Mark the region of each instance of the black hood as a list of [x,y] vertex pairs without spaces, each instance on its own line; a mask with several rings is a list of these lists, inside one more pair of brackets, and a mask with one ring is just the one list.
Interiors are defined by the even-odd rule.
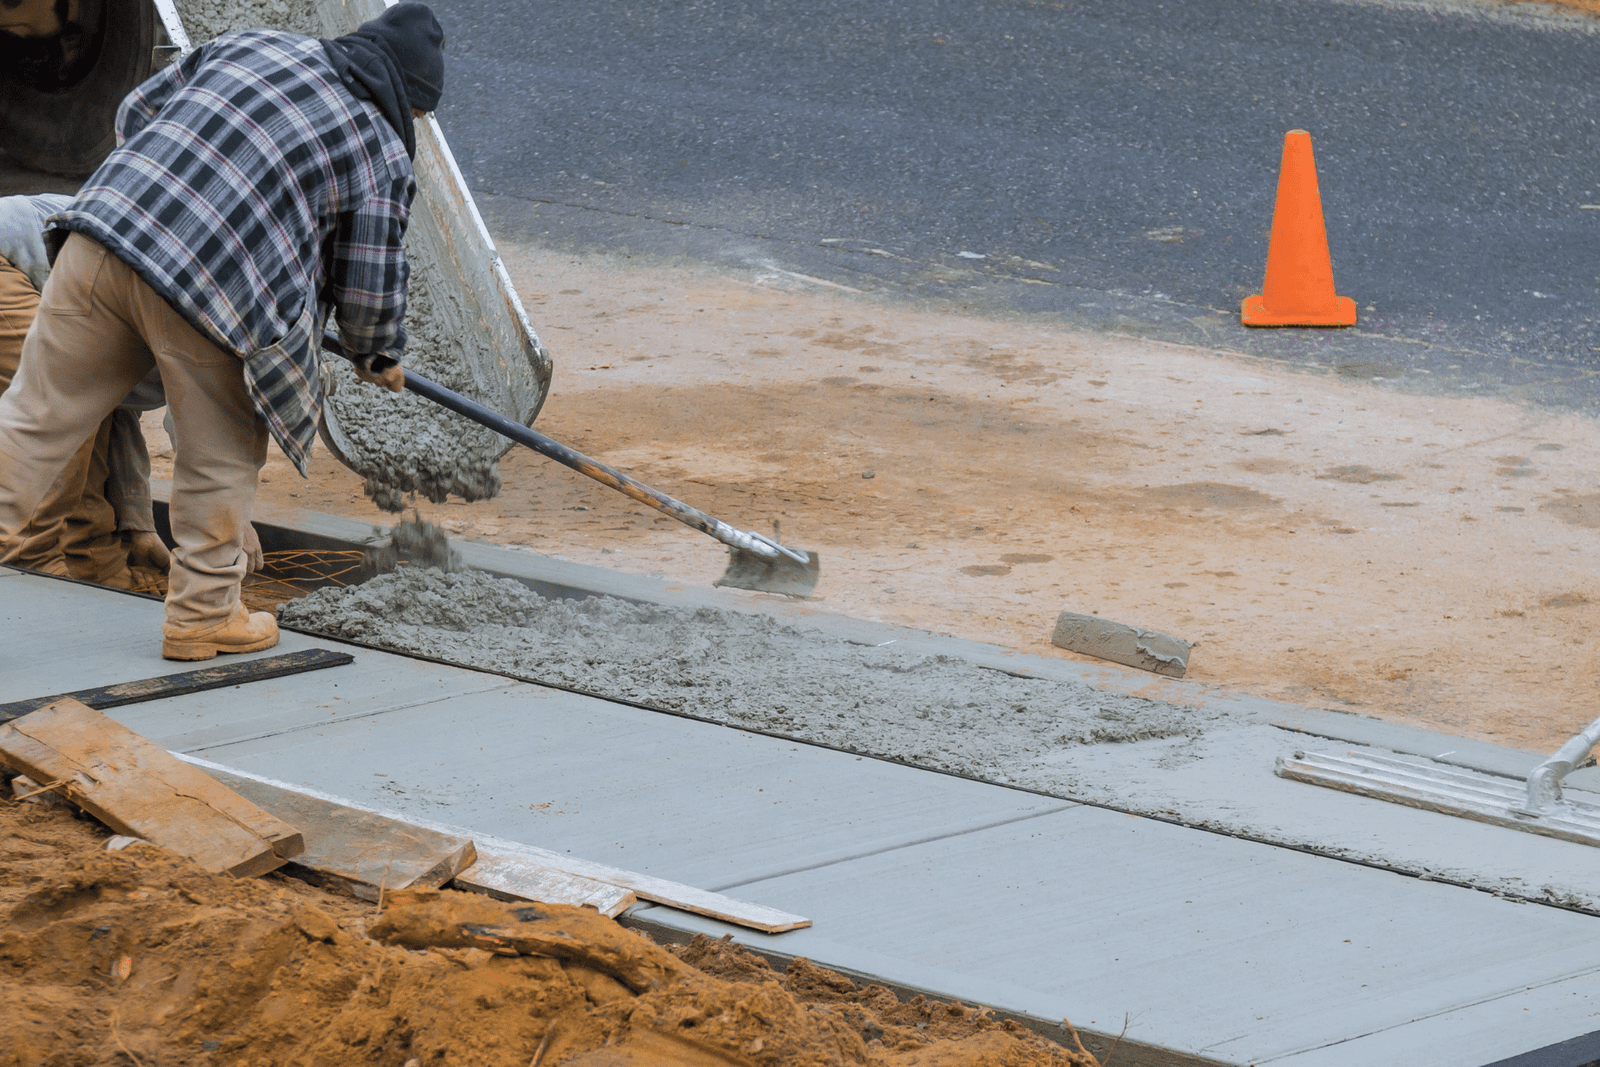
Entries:
[[372,102],[401,136],[409,156],[415,156],[415,137],[412,110],[433,111],[440,100],[444,77],[443,30],[427,4],[408,0],[387,9],[380,17],[361,25],[355,32],[323,43],[325,52],[341,80],[357,98]]

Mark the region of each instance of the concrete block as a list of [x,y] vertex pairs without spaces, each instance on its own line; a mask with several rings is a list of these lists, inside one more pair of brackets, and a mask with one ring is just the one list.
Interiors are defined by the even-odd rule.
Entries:
[[1065,611],[1059,616],[1052,638],[1053,644],[1068,650],[1175,678],[1183,678],[1192,644],[1179,638],[1088,615]]

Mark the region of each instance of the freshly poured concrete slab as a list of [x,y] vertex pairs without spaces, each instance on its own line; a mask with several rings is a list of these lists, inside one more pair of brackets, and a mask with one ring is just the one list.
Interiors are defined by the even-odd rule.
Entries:
[[[1388,867],[1410,874],[1459,881],[1487,890],[1600,911],[1600,851],[1560,842],[1496,842],[1494,828],[1323,791],[1274,777],[1275,760],[1322,736],[1366,738],[1501,772],[1526,773],[1541,757],[1359,717],[1234,700],[1219,711],[1194,692],[1155,692],[1147,679],[1137,686],[1140,696],[1188,701],[1156,709],[1163,734],[1188,719],[1193,729],[1163,741],[1060,745],[1034,761],[985,755],[985,768],[1003,760],[1001,780],[1057,796],[1094,801],[1116,808]],[[786,617],[870,645],[893,644],[1074,684],[1074,693],[1096,693],[1083,682],[1082,665],[1014,655],[1000,649],[790,608]],[[459,548],[475,565],[546,588],[558,571],[562,582],[589,581],[607,591],[684,606],[734,596],[715,590],[671,590],[656,580],[600,572],[493,546],[464,545]],[[823,732],[833,744],[853,746],[869,754],[899,753],[870,728],[849,733]],[[762,726],[779,733],[817,728],[778,716]],[[1289,733],[1279,722],[1311,733]],[[604,679],[584,685],[603,689]]]
[[[1302,751],[1346,752],[1355,747],[1258,724],[1213,729],[1198,739],[1168,739],[1062,750],[1038,760],[1037,769],[1073,780],[1075,797],[1183,823],[1393,869],[1436,880],[1462,882],[1484,890],[1600,911],[1600,848],[1531,834],[1277,777],[1273,772],[1275,758]],[[1569,797],[1599,803],[1600,796],[1574,790]]]
[[[813,917],[813,928],[772,938],[735,931],[736,939],[753,947],[812,959],[1048,1019],[1068,1018],[1081,1030],[1115,1036],[1130,1016],[1128,1038],[1209,1061],[1240,1064],[1285,1063],[1363,1036],[1370,1052],[1340,1062],[1477,1065],[1600,1028],[1600,943],[1595,919],[1553,908],[1510,904],[1493,896],[1080,806],[1017,824],[944,839],[733,888],[732,892]],[[718,936],[732,929],[661,909],[635,912],[641,919]],[[1456,1029],[1445,1041],[1430,1021],[1448,1018]]]
[[[452,544],[469,567],[517,579],[545,595],[574,597],[600,595],[687,608],[706,607],[768,615],[868,646],[892,641],[904,648],[929,655],[948,655],[1018,675],[1089,684],[1106,691],[1202,709],[1223,711],[1236,721],[1276,724],[1308,733],[1430,756],[1440,754],[1462,766],[1522,776],[1548,753],[1528,753],[1357,714],[1308,708],[1224,692],[1201,683],[1154,677],[1147,673],[1109,665],[1033,655],[995,645],[835,614],[820,604],[618,572],[556,559],[519,547],[456,540]],[[278,524],[289,533],[299,529],[314,538],[340,540],[354,547],[376,547],[387,542],[368,523],[311,511],[270,509],[257,515],[259,520]],[[1570,786],[1600,791],[1600,768],[1591,768],[1569,775]],[[155,495],[163,498],[167,487],[156,481]],[[1574,733],[1587,722],[1575,721]]]
[[[201,709],[180,706],[215,694],[195,694],[136,708],[150,730],[194,735],[211,758],[411,814],[638,870],[654,863],[659,874],[810,916],[814,928],[771,937],[736,933],[746,943],[1049,1019],[1067,1017],[1104,1037],[1134,1018],[1121,1062],[1332,1063],[1346,1050],[1365,1063],[1485,1064],[1600,1031],[1600,919],[1204,832],[528,686],[357,648],[364,704],[347,716],[312,689],[258,693],[244,685]],[[159,604],[28,575],[7,580],[48,587],[27,627],[69,630],[68,621],[126,615],[129,625],[159,632]],[[77,627],[76,643],[37,647],[34,656],[55,664],[120,662],[94,685],[163,673],[120,649],[118,631]],[[682,928],[724,932],[722,925],[657,907],[639,913]],[[30,686],[19,695],[74,688],[74,683]],[[437,685],[433,700],[416,700],[420,684]],[[229,716],[259,720],[246,729],[229,726]],[[8,619],[7,636],[27,632]]]
[[[1218,708],[1261,719],[1304,710],[1270,701],[1227,695],[1197,683],[1160,678],[1103,664],[1036,656],[995,645],[836,614],[820,603],[685,583],[674,579],[624,573],[557,559],[527,549],[466,541],[451,541],[467,567],[517,579],[547,597],[607,596],[684,608],[709,607],[771,616],[861,644],[878,645],[890,640],[923,654],[956,656],[980,664],[1026,676],[1086,682],[1107,690],[1197,707]],[[314,538],[340,540],[352,547],[376,548],[386,543],[386,537],[375,537],[371,524],[323,513],[266,507],[255,514],[256,521],[279,526],[286,531],[301,530]],[[156,498],[164,499],[169,487],[157,480],[151,484]]]
[[247,741],[199,747],[192,754],[269,777],[315,784],[357,802],[381,806],[411,817],[440,821],[713,890],[906,844],[1031,818],[1072,807],[1071,803],[532,686],[521,685],[330,724],[314,724]]
[[[276,651],[292,651],[301,646],[343,650],[355,656],[352,664],[327,670],[249,683],[249,701],[240,701],[241,687],[208,691],[110,710],[119,721],[173,749],[187,751],[312,728],[324,729],[343,721],[427,706],[439,701],[505,690],[520,684],[494,675],[419,661],[322,639],[286,633]],[[396,663],[406,667],[397,677]]]
[[[1033,655],[996,645],[835,614],[821,604],[685,583],[659,577],[629,574],[560,560],[520,547],[455,540],[452,544],[469,567],[517,579],[548,596],[578,597],[596,595],[689,608],[704,607],[769,615],[862,644],[877,645],[891,641],[919,653],[949,655],[1022,676],[1081,682],[1112,692],[1198,708],[1222,710],[1239,720],[1268,723],[1312,734],[1445,759],[1463,766],[1522,777],[1548,753],[1523,752],[1353,713],[1315,709],[1223,692],[1201,683],[1162,678],[1109,665]],[[296,509],[267,510],[256,518],[279,525],[291,538],[296,530],[313,539],[341,541],[352,547],[374,548],[387,542],[386,536],[370,524],[327,514]],[[1600,768],[1591,768],[1569,775],[1568,785],[1600,791]],[[166,483],[155,482],[156,497],[165,497]],[[1588,721],[1574,720],[1574,733]]]
[[0,631],[6,639],[0,643],[0,703],[172,673],[181,668],[161,658],[161,603],[49,576],[12,572],[0,597]]

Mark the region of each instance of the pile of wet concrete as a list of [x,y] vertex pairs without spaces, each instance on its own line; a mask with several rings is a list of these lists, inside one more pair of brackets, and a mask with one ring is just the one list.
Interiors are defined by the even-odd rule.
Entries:
[[1018,676],[946,655],[919,654],[890,645],[868,646],[762,615],[708,607],[689,609],[599,596],[581,600],[545,598],[514,580],[474,572],[405,565],[356,587],[326,589],[281,607],[281,620],[290,626],[413,655],[419,655],[919,766],[1054,793],[1070,792],[1074,783],[1063,771],[1038,768],[1040,758],[1065,748],[1197,736],[1220,714],[1102,691],[1085,684]]

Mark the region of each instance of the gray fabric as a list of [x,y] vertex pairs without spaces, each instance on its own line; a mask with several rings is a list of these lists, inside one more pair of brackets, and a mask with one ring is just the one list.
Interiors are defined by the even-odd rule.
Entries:
[[150,460],[138,414],[123,407],[113,411],[107,459],[108,474],[105,495],[116,514],[118,531],[155,532],[150,484]]
[[36,290],[42,291],[50,266],[43,237],[44,222],[47,217],[63,209],[72,202],[72,197],[60,194],[0,196],[0,255],[28,276]]
[[119,406],[120,411],[142,412],[164,407],[167,403],[158,367],[153,367],[150,371],[134,388]]

